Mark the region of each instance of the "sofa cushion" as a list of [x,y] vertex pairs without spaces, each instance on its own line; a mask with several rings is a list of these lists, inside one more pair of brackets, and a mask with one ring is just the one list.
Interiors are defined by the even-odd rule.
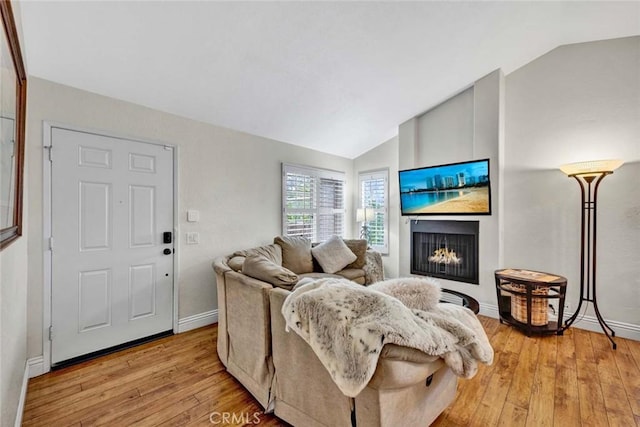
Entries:
[[347,247],[356,255],[357,259],[345,268],[362,269],[366,262],[366,254],[368,243],[366,239],[343,239]]
[[355,282],[355,283],[365,285],[365,277],[364,270],[360,269],[347,269],[349,268],[338,271],[338,272],[334,274],[325,273],[321,272],[316,272],[300,274],[297,286],[301,285],[302,279],[309,279],[313,280],[330,278],[341,279],[346,279]]
[[299,275],[299,283],[303,278],[307,278],[315,280],[319,279],[333,278],[340,279],[344,277],[338,274],[332,274],[320,272],[312,272],[310,273],[304,273]]
[[287,289],[291,289],[298,281],[298,277],[296,274],[284,267],[276,264],[264,256],[258,254],[254,254],[246,257],[242,267],[242,273],[253,278],[267,282],[273,285]]
[[342,277],[355,282],[359,284],[365,284],[365,273],[363,269],[356,269],[347,267],[335,273]]
[[298,236],[278,236],[274,238],[274,243],[280,246],[282,251],[282,266],[297,274],[308,273],[313,272],[313,261],[311,251],[311,241],[306,238]]
[[311,249],[313,257],[318,261],[324,272],[332,274],[337,272],[356,260],[357,256],[350,250],[340,237],[334,235],[324,242]]

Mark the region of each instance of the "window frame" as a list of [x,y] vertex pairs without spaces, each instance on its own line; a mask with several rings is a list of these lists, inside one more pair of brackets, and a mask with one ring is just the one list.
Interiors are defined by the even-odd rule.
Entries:
[[[287,215],[294,212],[313,215],[312,236],[308,236],[315,244],[324,241],[319,225],[320,215],[326,214],[327,210],[332,210],[334,215],[336,214],[341,215],[341,229],[338,234],[335,229],[332,233],[344,238],[346,231],[346,188],[347,186],[346,173],[342,171],[333,170],[310,166],[287,163],[282,163],[282,195],[281,193],[282,213],[281,224],[283,236],[287,236],[288,226]],[[303,175],[307,175],[315,178],[313,193],[313,206],[302,208],[287,208],[287,196],[289,192],[287,186],[287,173],[295,173]],[[341,189],[342,193],[341,208],[329,208],[320,206],[320,201],[322,194],[320,186],[322,179],[339,181],[343,184]],[[323,236],[327,238],[331,236]]]
[[[384,183],[384,187],[383,191],[384,195],[384,208],[374,208],[375,214],[384,214],[383,226],[384,236],[382,245],[377,245],[369,244],[371,248],[385,255],[389,255],[389,169],[387,168],[373,170],[360,172],[358,174],[358,208],[372,207],[370,206],[364,206],[364,192],[363,183],[366,181],[370,181],[383,179]],[[362,226],[362,222],[357,222],[358,226],[358,230],[360,230]]]

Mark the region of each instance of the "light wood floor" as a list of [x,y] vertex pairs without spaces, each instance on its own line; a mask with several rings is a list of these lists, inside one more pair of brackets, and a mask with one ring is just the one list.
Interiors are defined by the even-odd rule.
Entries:
[[[219,425],[251,425],[259,419],[261,426],[288,426],[271,415],[261,414],[259,406],[237,381],[226,373],[216,354],[215,345],[217,327],[213,326],[170,337],[47,374],[30,380],[23,419],[24,426],[87,426],[94,425],[127,426],[185,425],[211,426],[210,417]],[[640,427],[640,342],[617,338],[618,350],[613,351],[603,335],[572,328],[562,336],[529,338],[494,319],[480,317],[496,351],[495,363],[489,367],[482,367],[472,380],[460,380],[456,400],[435,422],[433,426],[549,426]],[[241,418],[222,420],[225,412]]]

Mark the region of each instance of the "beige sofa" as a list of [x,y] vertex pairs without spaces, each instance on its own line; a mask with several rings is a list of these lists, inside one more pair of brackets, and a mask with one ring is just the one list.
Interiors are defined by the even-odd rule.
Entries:
[[[342,394],[310,347],[295,332],[285,332],[285,321],[281,313],[282,304],[290,291],[280,283],[275,285],[243,273],[246,262],[256,256],[269,258],[276,265],[291,265],[286,259],[290,252],[275,243],[216,258],[213,265],[216,273],[218,297],[218,354],[229,373],[239,380],[267,411],[274,411],[277,416],[294,425],[315,426],[368,426],[428,425],[450,404],[455,395],[457,378],[441,359],[410,348],[388,345],[384,347],[375,373],[368,385],[356,398],[350,398]],[[360,271],[339,271],[333,274],[339,277],[352,276],[359,283],[367,285],[381,279],[381,260],[379,254],[368,251],[364,254],[364,264]],[[326,273],[316,271],[297,275],[299,277],[324,277]]]

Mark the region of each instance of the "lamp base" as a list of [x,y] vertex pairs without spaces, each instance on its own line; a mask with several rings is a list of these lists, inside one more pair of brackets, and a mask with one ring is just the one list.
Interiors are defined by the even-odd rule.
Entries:
[[368,241],[369,239],[369,230],[367,226],[365,224],[361,229],[360,238]]
[[606,322],[600,313],[598,306],[596,301],[591,299],[582,298],[575,312],[564,324],[563,329],[568,329],[576,320],[580,312],[581,307],[583,302],[589,302],[593,303],[595,313],[598,321],[605,335],[611,343],[613,350],[617,350],[617,345],[613,339],[615,336],[615,332]]

